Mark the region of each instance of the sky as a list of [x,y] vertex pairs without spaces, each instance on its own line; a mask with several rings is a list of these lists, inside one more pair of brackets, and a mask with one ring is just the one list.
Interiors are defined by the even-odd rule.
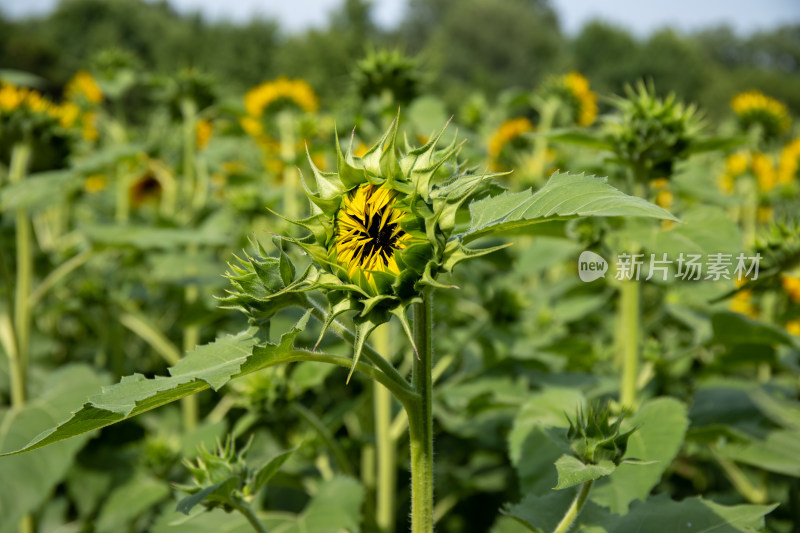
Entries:
[[[749,33],[787,23],[800,23],[800,0],[608,0],[549,0],[559,14],[562,27],[567,34],[575,34],[587,21],[597,18],[622,26],[641,36],[667,25],[686,31],[727,23],[740,33]],[[339,6],[343,0],[167,0],[178,10],[184,12],[200,11],[211,20],[220,18],[241,22],[258,15],[277,19],[287,31],[324,26],[329,12]],[[13,17],[45,13],[56,5],[57,0],[0,0],[0,12]],[[406,0],[373,0],[375,20],[384,27],[393,27],[402,17]]]

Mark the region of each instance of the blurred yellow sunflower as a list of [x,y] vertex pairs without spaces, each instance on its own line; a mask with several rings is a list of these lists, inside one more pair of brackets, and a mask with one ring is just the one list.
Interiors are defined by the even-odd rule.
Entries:
[[748,290],[742,290],[734,295],[729,304],[729,309],[734,312],[746,315],[750,318],[758,318],[758,311],[752,300],[752,291]]
[[208,145],[213,132],[213,125],[208,119],[201,119],[196,122],[195,131],[195,142],[197,149],[202,150]]
[[533,130],[533,126],[530,120],[524,117],[519,117],[508,120],[500,125],[497,130],[493,132],[488,141],[488,153],[493,162],[493,166],[498,166],[498,161],[505,146],[523,134]]
[[564,83],[571,93],[577,104],[576,120],[578,125],[583,126],[591,125],[595,120],[597,116],[597,97],[595,93],[591,91],[588,79],[576,71],[572,71],[565,75],[563,79]]
[[782,149],[778,165],[778,175],[777,180],[778,184],[785,185],[792,183],[796,179],[798,169],[800,165],[800,136],[786,144]]
[[770,155],[758,151],[751,152],[741,151],[730,155],[726,158],[724,172],[718,177],[718,184],[721,191],[729,195],[734,193],[736,179],[750,171],[756,180],[758,188],[761,192],[769,192],[779,184],[779,171]]
[[782,276],[781,281],[784,290],[789,297],[791,301],[796,303],[800,302],[800,278],[791,276]]
[[84,97],[88,103],[95,104],[102,102],[104,96],[102,91],[91,74],[84,70],[80,70],[70,79],[65,88],[65,96],[70,100],[78,100]]
[[768,192],[776,186],[777,182],[777,174],[772,157],[766,154],[759,152],[754,152],[751,156],[750,164],[752,171],[756,178],[759,190],[763,192]]
[[10,115],[16,112],[31,113],[35,115],[43,115],[58,122],[62,127],[69,128],[74,124],[80,115],[80,109],[72,103],[58,104],[51,101],[35,90],[24,87],[20,87],[4,82],[0,82],[0,119],[5,115]]
[[292,103],[307,112],[315,112],[318,108],[318,99],[312,88],[304,79],[289,79],[285,77],[281,77],[273,81],[266,82],[251,89],[247,92],[244,98],[246,111],[249,116],[258,117],[262,115],[267,108],[280,101],[287,101]]
[[791,123],[791,118],[785,105],[779,101],[757,90],[752,90],[735,95],[731,102],[731,107],[736,114],[742,126],[747,129],[756,124],[761,126],[766,136],[773,137],[788,131]]

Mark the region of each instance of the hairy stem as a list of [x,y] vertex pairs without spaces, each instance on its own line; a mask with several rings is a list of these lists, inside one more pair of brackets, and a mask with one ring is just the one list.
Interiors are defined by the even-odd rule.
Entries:
[[761,505],[766,504],[768,496],[766,486],[757,486],[752,483],[741,469],[732,461],[720,457],[717,453],[713,453],[714,457],[722,468],[729,480],[740,494],[752,504]]
[[418,357],[413,357],[412,370],[412,384],[419,397],[409,410],[409,423],[411,478],[411,493],[412,507],[411,511],[412,529],[413,533],[429,533],[433,531],[434,523],[433,435],[432,412],[432,325],[433,303],[432,292],[429,288],[423,295],[423,302],[413,305],[414,321],[414,341],[418,351]]
[[[182,413],[184,428],[187,432],[196,428],[198,417],[198,408],[197,399],[194,395],[187,398],[182,405]],[[183,333],[183,350],[184,354],[194,349],[199,343],[200,335],[200,331],[199,327],[195,322],[186,326]],[[186,287],[185,292],[185,300],[188,308],[195,303],[199,296],[199,289],[197,285],[191,284]]]
[[[382,533],[390,533],[394,531],[395,515],[396,453],[396,442],[392,435],[390,426],[392,420],[391,403],[392,397],[390,391],[382,386],[375,384],[373,396],[374,404],[375,436],[377,452],[376,520],[377,524]],[[391,342],[389,324],[384,324],[377,329],[374,334],[377,349],[386,359],[390,359]]]
[[531,168],[534,180],[540,183],[544,175],[547,154],[548,140],[544,135],[549,132],[552,126],[559,103],[557,99],[548,99],[542,105],[540,109],[540,119],[537,131],[539,135],[534,142],[534,148]]
[[575,498],[562,519],[555,529],[553,533],[566,533],[572,525],[586,501],[587,499],[593,484],[593,480],[590,480],[582,484]]
[[96,253],[90,249],[79,253],[64,262],[48,274],[38,285],[30,295],[29,302],[32,307],[36,305],[46,293],[75,270],[87,262]]
[[183,172],[182,189],[183,197],[187,214],[191,214],[192,209],[194,206],[194,199],[196,186],[195,181],[195,161],[196,139],[197,115],[197,106],[193,99],[189,98],[183,98],[180,103],[180,107],[183,120]]
[[[29,355],[31,311],[30,300],[33,268],[32,259],[31,227],[27,210],[21,206],[15,211],[16,241],[17,252],[16,259],[16,275],[14,309],[14,324],[16,348],[13,352],[9,352],[9,365],[12,394],[12,405],[19,408],[25,403],[27,366]],[[20,143],[13,146],[12,151],[9,178],[11,184],[18,183],[23,180],[31,157],[31,149],[28,143]]]
[[638,280],[622,281],[620,292],[620,315],[621,321],[619,329],[621,336],[621,347],[623,356],[620,401],[623,408],[634,408],[636,401],[637,383],[639,356],[638,352],[640,321],[640,284]]

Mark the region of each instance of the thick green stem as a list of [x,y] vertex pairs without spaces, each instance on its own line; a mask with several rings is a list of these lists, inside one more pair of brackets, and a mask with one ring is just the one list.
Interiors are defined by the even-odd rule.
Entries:
[[539,110],[540,114],[540,118],[537,130],[538,135],[534,142],[534,148],[531,169],[534,181],[539,182],[544,176],[546,161],[548,143],[548,139],[544,135],[551,130],[559,104],[558,99],[549,99],[544,102]]
[[194,101],[190,98],[183,98],[180,103],[180,107],[183,120],[183,176],[182,189],[183,197],[187,210],[187,214],[190,214],[194,203],[195,187],[195,162],[196,140],[197,114],[197,107]]
[[124,172],[121,164],[118,164],[115,170],[115,220],[120,223],[125,223],[129,220],[130,214],[130,200],[129,196],[130,176]]
[[[26,377],[29,354],[31,310],[30,300],[32,280],[32,253],[31,228],[28,213],[25,208],[17,208],[15,213],[16,235],[16,275],[14,309],[14,323],[16,348],[13,352],[9,352],[9,367],[11,378],[12,406],[21,407],[25,401]],[[31,155],[30,145],[26,143],[18,143],[12,149],[9,178],[11,184],[18,183],[23,180],[28,167]]]
[[92,249],[81,252],[60,265],[45,277],[32,292],[29,301],[30,306],[34,307],[48,291],[54,287],[62,280],[75,270],[87,262],[95,253]]
[[33,516],[34,515],[28,514],[21,519],[19,526],[19,533],[35,533],[36,529]]
[[639,356],[638,352],[640,323],[640,284],[637,279],[623,281],[620,290],[620,320],[619,331],[621,335],[622,361],[622,372],[620,398],[621,406],[626,409],[634,408],[636,401]]
[[432,393],[432,327],[433,303],[432,292],[429,288],[423,295],[423,302],[414,304],[414,341],[418,351],[418,357],[414,357],[412,365],[412,384],[420,399],[409,407],[409,423],[411,478],[411,516],[413,533],[432,533],[434,525],[434,499]]
[[[379,384],[375,384],[373,396],[374,404],[375,436],[377,455],[376,516],[376,522],[382,533],[390,533],[394,532],[395,516],[396,452],[396,442],[391,433],[392,412],[391,407],[392,396],[390,391]],[[376,330],[374,335],[377,351],[390,361],[391,340],[389,324],[384,324]]]
[[764,485],[758,487],[751,483],[743,471],[732,461],[722,458],[712,450],[714,457],[738,492],[747,499],[751,504],[762,505],[766,503],[768,498],[767,489]]
[[269,533],[266,528],[257,517],[255,513],[252,509],[249,504],[243,501],[234,502],[235,509],[245,517],[257,533]]
[[582,484],[575,498],[562,519],[555,529],[553,533],[566,533],[572,525],[586,501],[587,499],[593,484],[593,479]]
[[741,216],[742,230],[745,249],[754,249],[756,242],[757,225],[758,215],[758,186],[755,180],[740,180],[741,184],[738,191],[742,199]]
[[[198,415],[197,397],[193,395],[186,398],[182,405],[182,412],[184,428],[187,432],[195,429],[197,425]],[[196,348],[199,343],[200,335],[200,330],[198,324],[194,323],[186,326],[183,333],[183,350],[184,354]],[[185,300],[188,306],[194,305],[199,296],[199,289],[197,285],[191,284],[185,288]]]

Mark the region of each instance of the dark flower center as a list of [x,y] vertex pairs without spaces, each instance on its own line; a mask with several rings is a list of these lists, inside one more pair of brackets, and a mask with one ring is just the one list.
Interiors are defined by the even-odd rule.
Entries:
[[398,224],[387,223],[381,226],[382,213],[377,213],[372,215],[369,221],[361,221],[367,229],[365,236],[369,239],[364,248],[364,256],[368,257],[377,251],[379,253],[384,265],[388,265],[389,258],[395,250],[398,239],[405,233],[401,231],[395,233]]

